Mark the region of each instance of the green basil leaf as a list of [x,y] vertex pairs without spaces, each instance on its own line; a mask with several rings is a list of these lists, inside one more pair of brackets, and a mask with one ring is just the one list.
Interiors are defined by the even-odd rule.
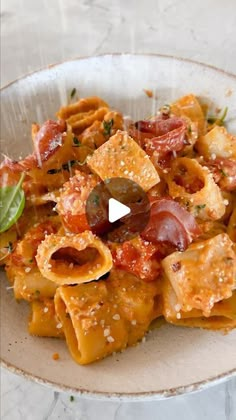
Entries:
[[7,230],[18,220],[22,213],[25,206],[25,195],[23,190],[21,186],[25,176],[23,173],[17,185],[13,186],[8,186],[0,188],[0,233],[1,233]]

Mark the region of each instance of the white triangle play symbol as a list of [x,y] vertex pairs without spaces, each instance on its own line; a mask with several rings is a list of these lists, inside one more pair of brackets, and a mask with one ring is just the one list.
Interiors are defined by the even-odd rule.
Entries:
[[123,204],[117,200],[113,198],[110,198],[108,204],[108,218],[110,223],[113,223],[130,213],[131,211],[129,207]]

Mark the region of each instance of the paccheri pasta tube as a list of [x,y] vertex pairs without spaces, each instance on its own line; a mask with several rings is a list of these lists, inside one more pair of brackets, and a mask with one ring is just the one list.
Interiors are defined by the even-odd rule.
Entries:
[[167,179],[170,196],[179,200],[197,217],[204,220],[216,220],[223,216],[225,212],[225,208],[224,201],[219,188],[214,181],[211,172],[205,167],[203,167],[194,159],[184,157],[176,159],[173,163],[172,167]]
[[109,248],[99,239],[89,231],[86,231],[78,235],[70,234],[64,236],[58,235],[53,235],[47,236],[43,242],[39,245],[36,258],[39,269],[44,277],[60,285],[67,284],[76,284],[88,282],[99,278],[108,272],[109,272],[112,267],[112,257]]
[[162,262],[163,269],[165,274],[169,280],[177,296],[177,302],[182,310],[187,312],[193,309],[200,309],[206,317],[208,316],[215,303],[232,296],[232,292],[235,287],[236,259],[233,247],[233,243],[226,233],[222,233],[210,239],[190,245],[186,251],[173,253],[165,258]]
[[189,327],[198,327],[207,329],[228,331],[236,327],[236,291],[234,291],[231,297],[215,303],[207,317],[203,313],[200,309],[193,309],[186,311],[181,310],[181,306],[178,302],[177,296],[169,280],[166,277],[163,283],[162,297],[163,307],[163,314],[167,322],[178,325]]
[[183,117],[188,117],[191,121],[197,125],[197,127],[198,135],[202,135],[206,133],[207,126],[207,122],[202,108],[197,98],[192,94],[190,94],[183,97],[182,97],[171,105],[171,112],[175,115]]
[[62,327],[62,325],[58,319],[55,312],[54,299],[45,299],[42,301],[33,301],[31,304],[31,311],[29,323],[28,328],[30,334],[43,337],[49,337],[64,338],[64,333]]
[[91,169],[103,179],[118,177],[127,178],[135,182],[142,187],[144,191],[148,191],[150,189],[160,181],[159,176],[148,156],[136,142],[125,132],[117,131],[117,133],[109,139],[106,143],[96,150],[92,156],[88,158],[88,164]]
[[199,138],[196,144],[197,149],[203,156],[208,157],[212,157],[231,158],[236,159],[236,137],[227,132],[227,130],[223,127],[216,126],[205,135]]
[[135,276],[127,272],[114,270],[106,281],[102,281],[70,287],[60,286],[55,296],[55,303],[56,313],[62,324],[68,346],[72,356],[78,364],[86,364],[102,358],[114,352],[122,350],[129,345],[133,345],[144,336],[152,320],[156,317],[157,311],[155,304],[155,298],[160,292],[160,288],[156,282],[146,284]]
[[29,271],[26,269],[18,268],[16,273],[14,277],[14,282],[13,287],[16,300],[17,299],[22,299],[30,301],[35,300],[47,298],[53,298],[57,287],[56,283],[42,276],[41,272],[37,268],[33,268]]
[[90,97],[88,98],[83,98],[75,103],[73,103],[64,107],[60,108],[57,114],[59,118],[66,120],[68,124],[72,127],[74,133],[79,134],[88,127],[92,125],[96,121],[102,121],[105,115],[109,110],[108,104],[99,97]]

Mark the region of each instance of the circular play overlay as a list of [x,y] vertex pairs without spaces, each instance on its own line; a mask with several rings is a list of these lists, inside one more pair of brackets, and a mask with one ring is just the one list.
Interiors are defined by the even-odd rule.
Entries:
[[88,223],[93,233],[107,240],[120,243],[131,239],[140,234],[145,228],[148,223],[150,215],[150,204],[147,195],[139,185],[130,179],[120,178],[115,178],[107,179],[96,186],[91,192],[86,203],[86,215]]

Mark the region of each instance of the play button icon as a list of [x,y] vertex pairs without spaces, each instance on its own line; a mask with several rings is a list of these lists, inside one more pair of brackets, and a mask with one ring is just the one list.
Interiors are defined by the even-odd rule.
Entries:
[[138,184],[127,178],[110,178],[98,184],[90,193],[86,203],[86,218],[92,232],[106,240],[120,243],[131,239],[140,234],[145,228],[149,220],[150,212],[150,204],[147,196],[143,189]]
[[131,209],[127,206],[123,204],[117,200],[113,198],[110,198],[108,202],[108,218],[110,223],[113,223],[125,216],[129,214],[131,211]]

